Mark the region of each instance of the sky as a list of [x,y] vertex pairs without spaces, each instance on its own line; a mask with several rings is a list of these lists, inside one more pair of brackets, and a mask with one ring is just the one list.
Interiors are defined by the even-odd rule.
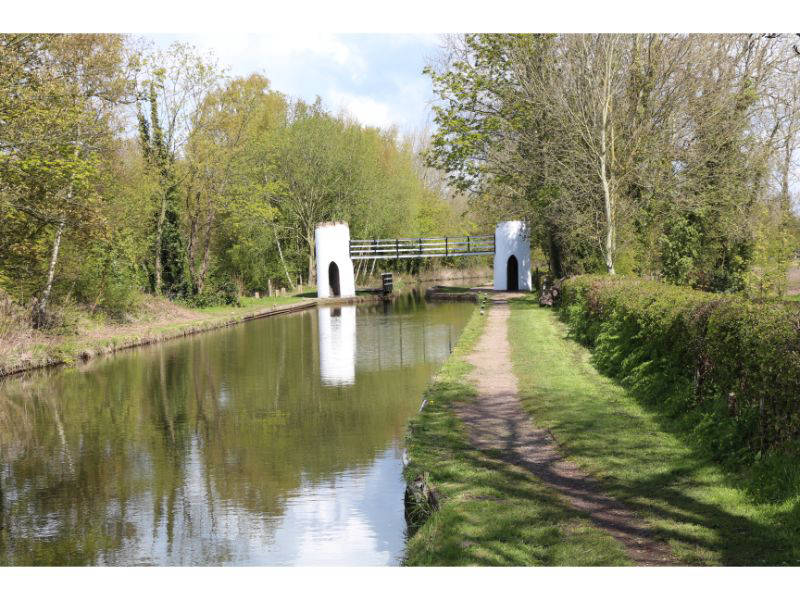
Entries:
[[272,33],[250,34],[225,33],[183,34],[150,34],[143,36],[152,39],[157,46],[165,48],[175,41],[188,42],[204,53],[212,51],[222,64],[227,65],[231,76],[245,76],[255,72],[265,75],[271,82],[273,88],[291,97],[313,102],[317,95],[321,97],[326,108],[336,113],[343,109],[365,125],[387,128],[395,125],[403,133],[418,131],[431,121],[430,107],[433,96],[430,78],[422,73],[423,67],[440,52],[441,38],[435,34],[350,34],[293,32],[284,34]]

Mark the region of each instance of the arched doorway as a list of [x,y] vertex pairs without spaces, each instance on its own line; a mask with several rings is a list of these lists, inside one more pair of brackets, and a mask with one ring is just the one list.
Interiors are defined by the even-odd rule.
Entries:
[[518,291],[519,287],[518,262],[515,256],[511,255],[507,262],[507,291]]
[[328,271],[328,279],[331,297],[338,297],[341,295],[340,288],[340,284],[339,269],[337,264],[333,261],[329,264]]

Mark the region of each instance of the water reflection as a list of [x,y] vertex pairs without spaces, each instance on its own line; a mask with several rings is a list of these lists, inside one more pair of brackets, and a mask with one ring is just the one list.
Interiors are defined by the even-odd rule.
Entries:
[[320,374],[323,385],[342,386],[355,384],[356,346],[356,306],[343,306],[334,308],[328,307],[318,307],[318,322]]
[[[403,552],[401,446],[406,420],[416,409],[425,386],[464,324],[472,307],[464,305],[425,306],[413,298],[386,308],[375,305],[330,314],[329,330],[318,311],[275,317],[94,361],[85,367],[0,382],[0,564],[396,564]],[[348,383],[324,384],[326,378]]]
[[444,322],[431,322],[427,319],[409,320],[406,315],[409,305],[413,308],[416,304],[413,298],[400,301],[400,306],[387,302],[369,307],[361,307],[362,313],[372,314],[367,327],[357,327],[356,306],[328,307],[318,307],[318,321],[320,376],[323,386],[346,386],[355,384],[356,371],[380,371],[386,369],[396,369],[429,362],[442,362],[449,354],[453,346],[454,324]]

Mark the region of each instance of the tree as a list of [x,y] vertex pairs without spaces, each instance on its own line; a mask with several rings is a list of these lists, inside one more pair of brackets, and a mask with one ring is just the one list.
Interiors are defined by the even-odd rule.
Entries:
[[187,250],[189,271],[195,293],[202,293],[209,269],[213,232],[221,217],[234,213],[241,214],[244,220],[255,220],[262,223],[271,223],[273,210],[271,200],[279,187],[274,180],[274,159],[275,129],[285,127],[286,103],[281,95],[269,89],[269,81],[261,75],[252,75],[247,78],[234,79],[223,89],[213,91],[206,96],[197,116],[187,146],[185,204],[189,226]]
[[136,58],[127,54],[122,35],[85,35],[3,36],[2,53],[12,57],[2,75],[4,92],[2,146],[4,151],[0,157],[0,177],[13,218],[19,225],[28,219],[33,222],[38,235],[52,237],[44,280],[34,310],[34,324],[42,327],[47,321],[47,311],[64,234],[90,235],[103,229],[99,208],[102,201],[96,191],[99,157],[107,148],[112,135],[116,105],[129,99],[133,84],[129,70],[135,66]]
[[295,105],[291,121],[277,151],[278,176],[284,183],[284,191],[277,200],[281,211],[289,215],[306,247],[308,264],[308,281],[315,281],[314,231],[317,223],[343,217],[341,204],[337,206],[336,199],[339,185],[345,176],[341,163],[342,155],[337,143],[341,140],[340,127],[336,120],[325,113],[319,100],[311,106],[299,102]]
[[216,89],[223,72],[212,59],[200,56],[190,45],[175,43],[165,52],[156,52],[148,57],[148,77],[141,84],[150,108],[147,112],[140,106],[138,112],[140,137],[144,154],[159,180],[158,207],[154,220],[152,289],[157,294],[166,292],[173,296],[186,294],[186,247],[181,230],[178,205],[179,187],[182,183],[176,172],[176,161],[182,158],[194,125],[198,119],[206,95]]
[[549,260],[553,275],[599,269],[663,275],[709,289],[735,289],[743,285],[742,274],[752,266],[755,231],[756,207],[772,201],[777,180],[784,208],[789,194],[788,174],[794,150],[798,104],[784,89],[791,49],[783,36],[729,35],[562,35],[471,34],[449,38],[440,64],[426,68],[441,102],[434,108],[438,129],[426,154],[428,164],[448,173],[450,183],[471,195],[474,206],[492,220],[512,216],[527,219]]

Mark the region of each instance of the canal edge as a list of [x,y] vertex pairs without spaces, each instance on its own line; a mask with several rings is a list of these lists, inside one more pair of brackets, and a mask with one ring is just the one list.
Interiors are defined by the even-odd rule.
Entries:
[[369,295],[349,298],[341,298],[322,300],[314,298],[289,304],[279,305],[232,317],[195,322],[189,322],[182,326],[178,323],[177,330],[124,338],[118,343],[113,343],[113,338],[109,338],[95,346],[85,346],[71,352],[66,356],[56,357],[50,356],[33,363],[8,369],[0,368],[0,381],[13,376],[20,376],[37,371],[87,363],[94,358],[111,354],[121,351],[160,343],[236,325],[249,321],[268,317],[299,312],[318,306],[337,306],[379,302],[381,297]]
[[[465,359],[477,343],[483,333],[487,320],[483,305],[479,308],[474,311],[447,360],[442,364],[423,394],[421,403],[416,414],[407,425],[402,459],[405,484],[404,503],[404,511],[407,529],[407,543],[412,538],[439,507],[442,498],[438,490],[430,481],[428,472],[423,468],[419,469],[413,455],[418,453],[428,455],[430,450],[421,439],[426,432],[423,420],[431,410],[444,410],[454,418],[458,419],[448,405],[449,401],[445,400],[441,403],[436,403],[435,395],[441,386],[456,380],[463,382],[463,378],[457,372],[472,368]],[[442,297],[437,299],[447,301],[463,301],[463,298]],[[476,302],[480,299],[485,302],[486,294],[475,294]],[[408,448],[418,445],[418,450]],[[436,406],[430,409],[432,403]]]

